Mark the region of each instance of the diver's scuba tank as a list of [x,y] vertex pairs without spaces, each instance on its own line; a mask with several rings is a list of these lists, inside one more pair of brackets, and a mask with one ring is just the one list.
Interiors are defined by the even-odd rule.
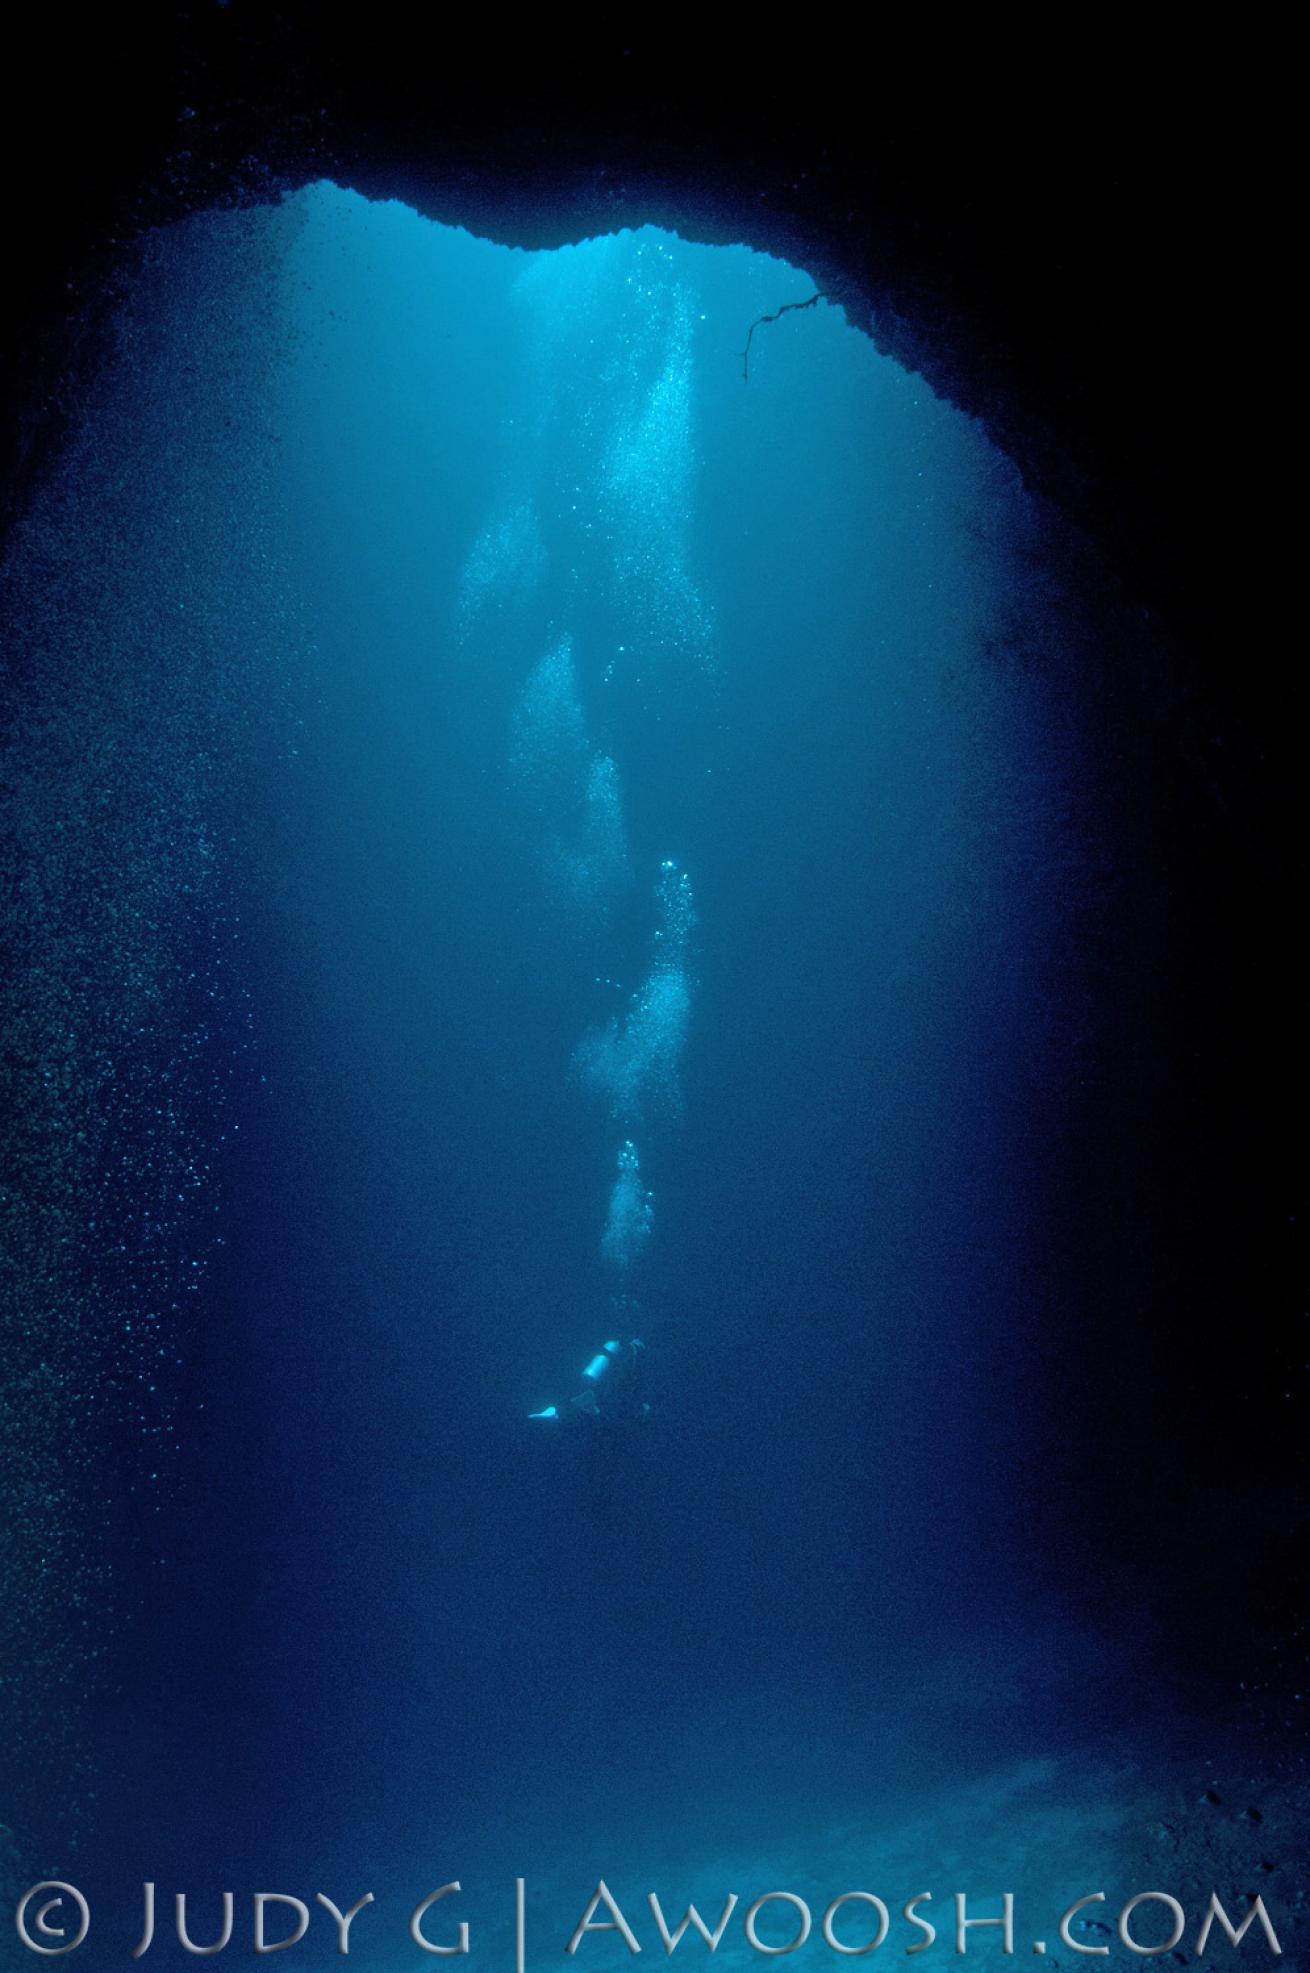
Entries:
[[604,1378],[613,1371],[614,1367],[625,1355],[624,1345],[615,1339],[605,1343],[584,1368],[582,1375],[585,1383],[593,1388]]

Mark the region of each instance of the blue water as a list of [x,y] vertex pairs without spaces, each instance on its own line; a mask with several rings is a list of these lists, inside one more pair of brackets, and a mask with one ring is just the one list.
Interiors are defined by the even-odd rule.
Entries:
[[[30,691],[31,840],[74,839],[49,895],[111,902],[33,908],[51,978],[83,981],[79,1033],[107,1035],[129,1095],[95,1108],[101,1164],[67,1176],[75,1241],[98,1200],[122,1258],[95,1308],[118,1340],[94,1375],[118,1449],[108,1518],[72,1503],[116,1639],[112,1681],[88,1687],[81,1845],[124,1938],[138,1885],[406,1897],[460,1875],[488,1965],[508,1964],[509,1885],[523,1872],[555,1955],[596,1880],[679,1897],[852,1882],[946,1839],[1029,1854],[1001,1809],[1026,1788],[1046,1835],[1074,1810],[1058,1764],[1115,1705],[1126,1638],[1077,1626],[1030,1523],[1044,1351],[1061,1313],[1035,1261],[1046,1155],[1088,1016],[1072,999],[1071,901],[1098,884],[1093,785],[1069,692],[1081,630],[1041,554],[1051,526],[982,432],[822,302],[754,331],[755,319],[814,292],[808,275],[743,249],[699,248],[653,230],[527,255],[319,186],[277,212],[212,217],[162,236],[123,316],[119,357],[24,551],[72,571],[41,648],[87,652],[59,722]],[[611,1333],[642,1336],[644,1421],[554,1434],[526,1414],[570,1395],[587,1358]],[[354,1947],[367,1965],[407,1964],[393,1918]],[[335,1963],[316,1926],[300,1962]]]

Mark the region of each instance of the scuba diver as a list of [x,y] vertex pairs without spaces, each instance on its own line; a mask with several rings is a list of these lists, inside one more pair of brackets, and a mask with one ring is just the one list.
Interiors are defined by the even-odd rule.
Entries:
[[597,1423],[626,1421],[647,1416],[651,1407],[637,1398],[639,1356],[645,1346],[638,1337],[625,1342],[614,1340],[606,1341],[582,1370],[582,1389],[565,1404],[549,1406],[529,1414],[529,1418],[562,1425],[591,1421]]

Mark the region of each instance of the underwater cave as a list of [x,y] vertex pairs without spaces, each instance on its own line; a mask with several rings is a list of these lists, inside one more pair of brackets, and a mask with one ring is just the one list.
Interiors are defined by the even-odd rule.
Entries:
[[[59,358],[77,383],[28,446],[4,572],[10,800],[13,1361],[10,1747],[20,1855],[54,1868],[71,1829],[102,1858],[112,1912],[143,1879],[243,1884],[300,1864],[397,1891],[437,1851],[485,1886],[532,1858],[541,1910],[574,1911],[589,1871],[635,1887],[655,1826],[685,1896],[720,1882],[726,1860],[812,1896],[878,1846],[891,1879],[932,1859],[946,1821],[994,1881],[1043,1883],[1083,1831],[1069,1764],[1116,1769],[1148,1689],[1160,1770],[1195,1757],[1194,1706],[1248,1640],[1235,1619],[1197,1640],[1174,1606],[1213,1542],[1200,1461],[1158,1459],[1164,1407],[1202,1435],[1230,1429],[1224,1314],[1266,1209],[1233,1173],[1240,1065],[1208,1056],[1229,986],[1195,958],[1245,880],[1233,776],[1201,740],[1176,569],[1088,463],[967,335],[941,341],[950,295],[889,276],[870,301],[844,241],[797,214],[740,230],[735,177],[669,193],[657,165],[616,191],[566,157],[535,209],[507,172],[424,192],[399,137],[225,210],[182,173]],[[641,1332],[642,1407],[620,1433],[555,1441],[533,1424],[608,1330]],[[507,1954],[508,1917],[494,1897],[476,1925]],[[1258,1415],[1278,1359],[1240,1397]]]

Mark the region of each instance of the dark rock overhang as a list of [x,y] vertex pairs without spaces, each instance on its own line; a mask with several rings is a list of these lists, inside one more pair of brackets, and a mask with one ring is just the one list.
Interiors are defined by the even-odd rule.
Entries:
[[1141,39],[1089,49],[1074,38],[961,48],[958,35],[865,19],[858,45],[796,17],[785,36],[750,18],[679,30],[676,22],[458,21],[413,9],[211,1],[37,20],[35,52],[10,67],[9,255],[3,325],[7,401],[0,443],[11,512],[94,351],[96,314],[122,243],[142,228],[213,202],[262,197],[322,175],[511,244],[545,246],[651,221],[701,241],[742,241],[799,265],[890,353],[983,423],[1029,478],[1098,541],[1125,595],[1202,640],[1215,619],[1203,574],[1215,525],[1213,383],[1227,333],[1214,305],[1216,258],[1231,293],[1252,250],[1208,88],[1175,51],[1148,61]]

